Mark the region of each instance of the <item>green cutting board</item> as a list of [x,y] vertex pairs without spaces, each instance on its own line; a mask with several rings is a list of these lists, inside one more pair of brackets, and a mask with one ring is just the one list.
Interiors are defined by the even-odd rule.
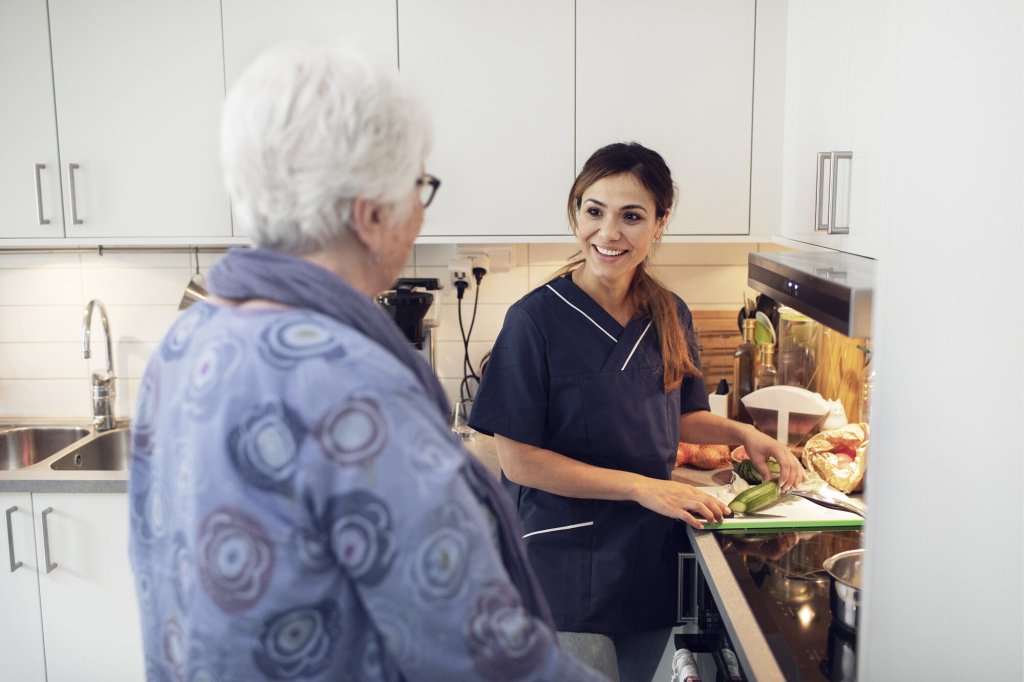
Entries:
[[739,517],[727,516],[722,523],[704,523],[705,530],[743,529],[804,528],[845,527],[863,527],[864,519],[856,514],[828,508],[802,498],[783,496],[779,501],[768,507],[762,509],[757,512],[766,516],[757,516]]

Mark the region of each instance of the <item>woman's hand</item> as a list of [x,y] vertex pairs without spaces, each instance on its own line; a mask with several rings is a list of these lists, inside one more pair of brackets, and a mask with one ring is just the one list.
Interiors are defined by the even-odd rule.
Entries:
[[725,515],[732,513],[725,504],[713,496],[693,486],[676,481],[638,477],[637,490],[634,499],[644,507],[664,516],[681,520],[699,530],[703,528],[702,518],[708,522],[721,522]]
[[786,491],[803,481],[805,477],[804,469],[799,461],[788,448],[769,436],[762,433],[751,427],[745,434],[743,445],[746,452],[752,463],[766,481],[774,477],[767,464],[769,457],[774,458],[779,465],[780,471],[777,478],[780,490]]

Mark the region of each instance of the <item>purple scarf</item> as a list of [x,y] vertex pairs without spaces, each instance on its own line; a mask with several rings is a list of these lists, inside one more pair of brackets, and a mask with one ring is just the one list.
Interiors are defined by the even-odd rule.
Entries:
[[[264,249],[233,248],[210,270],[207,283],[211,293],[230,300],[266,299],[289,306],[318,312],[354,329],[381,346],[412,371],[427,394],[433,399],[442,421],[447,421],[450,405],[446,393],[428,364],[413,348],[389,315],[381,308],[338,276],[300,257]],[[520,594],[524,608],[554,629],[549,608],[519,540],[523,533],[519,520],[504,490],[481,462],[459,445],[465,456],[464,477],[476,495],[495,515],[502,557],[510,578]]]

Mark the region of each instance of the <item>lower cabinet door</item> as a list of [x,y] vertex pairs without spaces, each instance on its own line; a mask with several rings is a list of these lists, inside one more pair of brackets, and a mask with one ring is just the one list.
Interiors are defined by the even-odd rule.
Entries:
[[0,508],[4,513],[1,536],[3,557],[0,561],[0,671],[0,677],[11,680],[44,682],[46,678],[40,610],[37,567],[33,526],[32,498],[29,492],[0,493]]
[[36,523],[37,559],[39,566],[39,592],[45,641],[48,682],[80,682],[86,680],[142,680],[145,676],[139,612],[128,552],[128,499],[125,493],[35,493],[33,497]]

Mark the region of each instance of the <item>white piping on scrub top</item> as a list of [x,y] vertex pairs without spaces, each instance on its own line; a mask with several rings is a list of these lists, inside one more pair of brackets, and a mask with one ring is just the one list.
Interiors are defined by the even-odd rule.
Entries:
[[653,318],[648,324],[634,345],[620,370],[620,371],[624,370],[633,356],[637,348],[650,328],[653,322]]
[[593,526],[595,522],[591,521],[589,522],[579,523],[565,526],[539,530],[528,533],[522,536],[522,540],[535,535],[561,531],[584,527]]
[[602,327],[592,318],[579,308],[570,302],[549,284],[545,286],[552,291],[568,305],[577,311],[592,323],[613,341],[617,343],[617,339],[615,337]]

